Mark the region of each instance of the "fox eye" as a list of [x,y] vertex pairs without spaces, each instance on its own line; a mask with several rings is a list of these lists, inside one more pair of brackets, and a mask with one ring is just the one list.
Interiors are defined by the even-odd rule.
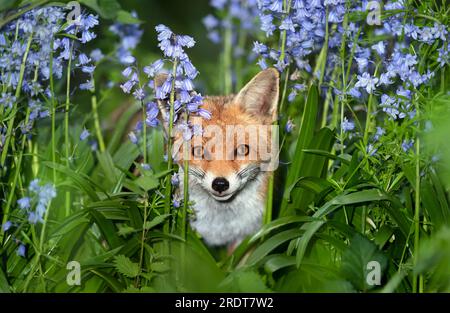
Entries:
[[192,155],[196,158],[202,158],[203,156],[203,147],[201,146],[196,146],[192,147]]
[[236,148],[235,153],[238,156],[247,156],[249,153],[249,146],[246,144],[241,144]]

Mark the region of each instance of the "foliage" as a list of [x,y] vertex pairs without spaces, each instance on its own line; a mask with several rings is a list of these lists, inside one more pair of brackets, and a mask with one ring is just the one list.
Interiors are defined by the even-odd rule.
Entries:
[[[450,102],[448,73],[449,63],[448,7],[445,1],[388,1],[381,9],[381,25],[368,25],[367,1],[233,0],[211,1],[210,12],[203,21],[209,34],[199,27],[197,49],[206,36],[220,47],[221,56],[200,62],[194,47],[189,59],[183,49],[194,46],[193,37],[176,35],[163,25],[146,29],[159,42],[161,50],[172,63],[163,94],[155,80],[167,59],[160,60],[159,52],[142,40],[146,22],[135,13],[124,10],[117,0],[82,0],[82,14],[73,24],[66,20],[69,9],[47,1],[4,1],[0,6],[0,209],[0,292],[158,292],[162,291],[301,292],[449,292],[450,237],[449,184],[450,156],[447,141]],[[154,91],[156,100],[170,99],[164,105],[187,108],[173,113],[196,114],[209,118],[209,113],[201,110],[201,96],[193,92],[192,80],[196,78],[198,90],[214,90],[226,94],[238,91],[258,70],[273,64],[282,75],[278,125],[282,126],[280,165],[269,187],[267,212],[262,228],[227,255],[224,248],[209,248],[188,226],[190,203],[173,198],[172,189],[176,168],[166,150],[165,134],[158,117],[158,108],[150,102]],[[81,266],[81,286],[66,284],[67,263],[76,260]],[[370,261],[378,261],[381,271],[381,285],[370,285],[367,280]],[[175,92],[188,92],[188,97],[176,104]],[[180,40],[174,47],[163,42],[174,36]],[[176,85],[178,79],[188,85]]]

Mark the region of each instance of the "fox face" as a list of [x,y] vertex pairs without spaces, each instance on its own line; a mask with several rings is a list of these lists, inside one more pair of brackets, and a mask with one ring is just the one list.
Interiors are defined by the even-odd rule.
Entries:
[[[183,140],[183,132],[186,128],[186,121],[181,121],[175,124],[173,157],[180,167],[179,176],[183,178],[184,161],[188,160],[189,186],[189,199],[193,204],[194,215],[191,219],[191,226],[198,231],[205,241],[212,245],[232,244],[257,230],[260,226],[265,205],[268,175],[271,168],[266,166],[277,160],[276,148],[273,144],[272,137],[274,133],[272,125],[277,116],[277,105],[279,93],[279,73],[274,69],[267,69],[258,74],[236,95],[205,97],[201,107],[211,112],[211,119],[196,117],[189,118],[188,123],[194,131],[190,141]],[[160,108],[163,114],[168,114],[166,103],[160,103]],[[180,190],[184,189],[181,183]]]

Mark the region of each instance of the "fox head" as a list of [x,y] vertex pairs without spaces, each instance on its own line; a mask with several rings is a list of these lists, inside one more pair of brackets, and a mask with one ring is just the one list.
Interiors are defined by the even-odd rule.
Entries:
[[[194,130],[192,138],[189,142],[184,141],[182,133],[186,126],[186,121],[177,121],[173,131],[174,145],[173,155],[180,166],[184,166],[184,160],[188,160],[189,168],[190,183],[198,184],[217,201],[229,201],[252,180],[256,178],[261,172],[262,165],[268,162],[273,162],[274,148],[272,144],[272,125],[277,117],[277,106],[279,94],[279,74],[277,70],[270,68],[260,72],[235,95],[204,97],[202,108],[208,110],[211,114],[211,118],[189,117],[188,123]],[[159,105],[165,121],[167,121],[168,109],[167,102],[161,101]],[[162,77],[156,77],[155,82],[156,87],[166,79]]]

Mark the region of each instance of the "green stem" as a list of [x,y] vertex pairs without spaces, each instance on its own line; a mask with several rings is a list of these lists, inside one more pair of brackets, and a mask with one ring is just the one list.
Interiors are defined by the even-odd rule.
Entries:
[[[236,60],[235,70],[236,78],[236,90],[239,90],[243,85],[243,79],[244,77],[242,69],[243,65],[243,59],[244,58],[240,57]],[[247,37],[247,33],[244,29],[240,29],[239,33],[238,44],[240,51],[244,51],[246,42]]]
[[[56,102],[54,89],[53,68],[53,54],[54,40],[53,37],[51,41],[50,54],[49,66],[50,72],[50,81],[51,103],[52,104],[51,111],[51,147],[52,163],[55,164],[56,162],[56,115],[56,108],[57,104]],[[53,184],[56,184],[56,169],[57,168],[53,167]]]
[[[184,142],[184,164],[183,169],[184,173],[183,178],[183,208],[181,218],[181,237],[186,240],[186,221],[187,213],[189,206],[189,159],[188,161],[189,155],[189,146],[188,142]],[[187,113],[185,113],[185,122],[188,123],[188,118],[189,118]]]
[[[99,119],[97,99],[95,89],[95,83],[93,77],[92,79],[94,86],[94,88],[93,93],[91,97],[91,103],[94,121],[94,125],[99,146],[100,152],[104,152],[105,150],[105,145],[101,130]],[[145,119],[143,122],[145,123]]]
[[[415,194],[414,217],[414,264],[416,267],[419,260],[419,253],[420,231],[420,179],[421,181],[420,172],[420,140],[419,136],[416,136],[416,150],[415,179]],[[419,293],[423,292],[423,278],[416,275],[418,274],[414,274],[413,279],[413,293],[419,292]],[[420,113],[416,98],[416,110],[417,118],[419,121]],[[418,277],[421,282],[418,289]]]
[[283,113],[285,100],[286,98],[288,82],[289,82],[290,67],[287,67],[285,75],[284,83],[281,97],[279,111],[280,115]]
[[50,1],[48,0],[42,0],[35,3],[29,5],[18,12],[10,15],[0,21],[0,29],[11,21],[19,17],[29,11],[33,10],[33,9],[42,5]]
[[[65,148],[65,152],[66,164],[67,168],[70,168],[70,161],[69,124],[70,95],[71,75],[72,56],[73,52],[74,44],[73,41],[70,49],[67,69],[66,84],[66,96],[65,107],[64,128]],[[70,196],[70,192],[66,190],[65,197],[65,212],[66,218],[70,213],[70,207],[71,203]]]
[[224,48],[223,62],[224,72],[224,93],[227,95],[231,93],[232,91],[232,72],[231,68],[232,56],[232,31],[230,27],[229,27],[225,29]]
[[[20,101],[19,100],[21,93],[25,70],[26,66],[26,62],[30,49],[33,36],[33,32],[28,39],[26,49],[22,61],[19,74],[19,79],[17,87],[15,94],[16,101]],[[9,119],[7,130],[6,137],[1,158],[1,167],[4,167],[5,165],[9,145],[12,138],[12,133],[14,126],[15,117],[16,113],[15,112],[10,120]],[[15,103],[13,109],[15,109],[17,103]]]
[[[21,166],[23,157],[23,153],[25,148],[25,144],[27,141],[26,135],[25,133],[22,137],[21,148],[20,146],[19,156],[16,162],[16,166],[14,174],[14,176],[11,188],[5,208],[3,212],[3,214],[2,225],[6,223],[8,221],[10,208],[15,194],[15,190],[17,186],[18,179],[21,171]],[[25,124],[27,124],[29,120],[30,110],[28,107],[25,120]],[[2,242],[4,233],[3,229],[2,227],[0,242]]]
[[[172,171],[173,165],[172,150],[173,140],[172,136],[173,130],[174,109],[175,95],[175,80],[178,62],[178,59],[175,59],[173,63],[172,74],[172,83],[170,96],[169,103],[170,108],[169,113],[168,138],[167,156],[168,162],[168,170]],[[164,213],[169,215],[170,211],[171,203],[172,189],[170,177],[168,177],[166,181]],[[170,225],[169,221],[164,224],[163,230],[164,229],[165,234],[169,233],[169,229]]]
[[[143,262],[144,258],[144,246],[146,234],[146,230],[145,228],[147,220],[147,215],[148,215],[147,211],[148,205],[147,192],[145,192],[144,207],[143,225],[142,229],[141,240],[140,252],[139,263],[139,270],[142,271]],[[135,287],[138,288],[140,283],[140,276],[139,274],[136,278],[135,283]]]
[[[367,146],[368,142],[368,138],[371,127],[371,119],[372,113],[371,115],[372,109],[373,98],[373,94],[372,92],[369,96],[368,101],[367,113],[366,118],[366,122],[364,134],[363,138],[364,146]],[[378,64],[375,70],[374,75],[375,76],[377,76],[379,65],[380,64]]]
[[143,156],[143,163],[146,164],[147,162],[148,155],[147,150],[147,133],[146,114],[146,109],[144,104],[141,100],[141,109],[142,117],[141,115],[142,120],[143,140],[142,146]]

